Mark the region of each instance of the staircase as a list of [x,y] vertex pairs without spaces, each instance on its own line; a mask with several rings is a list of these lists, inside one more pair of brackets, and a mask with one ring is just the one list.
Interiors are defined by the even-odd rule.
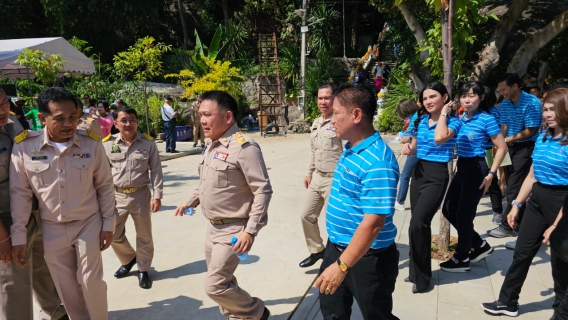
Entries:
[[275,33],[270,34],[259,34],[259,94],[258,105],[259,109],[258,113],[259,129],[263,138],[270,134],[281,134],[286,135],[286,125],[279,72],[277,44]]

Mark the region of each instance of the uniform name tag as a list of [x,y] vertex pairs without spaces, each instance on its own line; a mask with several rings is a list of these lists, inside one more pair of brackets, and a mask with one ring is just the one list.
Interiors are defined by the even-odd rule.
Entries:
[[213,159],[218,159],[223,161],[227,161],[226,160],[229,154],[225,152],[220,151],[216,151],[213,156]]
[[47,160],[47,156],[35,156],[37,157],[32,157],[32,161]]
[[0,151],[0,153],[2,153],[8,150],[6,149],[8,148],[1,148]]
[[147,150],[145,149],[138,149],[137,151],[142,154],[147,154]]
[[73,154],[73,158],[75,159],[84,158],[91,158],[91,155],[88,153],[84,153],[79,154]]

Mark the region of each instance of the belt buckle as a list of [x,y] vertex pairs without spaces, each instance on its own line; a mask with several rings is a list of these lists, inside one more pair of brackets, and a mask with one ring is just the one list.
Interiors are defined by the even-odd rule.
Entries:
[[131,188],[124,188],[123,190],[124,194],[131,194],[137,191],[137,188],[133,187],[129,187]]
[[221,225],[224,223],[221,221],[210,219],[211,224],[216,225]]

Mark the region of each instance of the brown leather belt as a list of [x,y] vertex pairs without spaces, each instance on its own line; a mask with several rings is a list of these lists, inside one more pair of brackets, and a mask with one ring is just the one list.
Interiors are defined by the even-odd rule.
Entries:
[[115,187],[115,191],[119,193],[127,194],[131,194],[136,192],[147,187],[148,186],[144,186],[142,187],[135,187],[121,188]]
[[329,178],[333,177],[333,172],[322,172],[318,170],[316,170],[316,173],[320,175],[321,177],[325,177]]
[[215,225],[219,225],[230,224],[241,222],[246,220],[247,219],[239,218],[226,218],[228,219],[214,220],[210,219],[211,224]]

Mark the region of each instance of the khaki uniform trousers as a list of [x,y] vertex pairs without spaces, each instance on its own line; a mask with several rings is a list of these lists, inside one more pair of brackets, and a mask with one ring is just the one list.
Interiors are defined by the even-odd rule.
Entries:
[[231,241],[232,237],[236,236],[244,230],[246,222],[221,225],[213,225],[208,222],[207,234],[205,244],[205,252],[207,267],[207,272],[205,282],[205,290],[207,295],[219,305],[221,313],[230,319],[259,320],[262,316],[265,306],[263,301],[256,297],[252,297],[245,291],[240,288],[234,275],[236,269],[240,260],[233,251]]
[[[44,258],[43,242],[42,235],[39,223],[39,217],[37,213],[32,214],[27,225],[27,239],[26,266],[23,268],[18,267],[14,262],[7,264],[0,263],[0,283],[1,287],[0,302],[0,320],[34,320],[33,309],[32,289],[41,309],[38,315],[40,320],[57,319],[66,314],[65,308],[62,306],[50,273]],[[2,218],[2,222],[8,231],[12,223],[12,218]]]
[[[139,272],[149,272],[153,260],[154,250],[152,232],[151,209],[150,204],[151,200],[151,196],[149,188],[145,188],[131,194],[116,193],[116,202],[118,214],[114,236],[114,240],[111,245],[121,264],[126,265],[136,258]],[[136,232],[136,250],[133,249],[126,236],[125,225],[128,215],[132,216]]]
[[193,138],[194,144],[196,144],[198,140],[198,135],[202,146],[203,144],[204,146],[204,133],[203,128],[199,121],[195,122],[194,120],[193,133]]
[[102,228],[102,219],[100,211],[82,220],[63,223],[42,220],[42,229],[44,240],[45,258],[59,294],[69,316],[73,320],[108,320],[107,287],[103,279],[103,267],[100,246],[100,235]]
[[321,237],[318,223],[318,219],[323,209],[325,210],[324,206],[327,202],[333,178],[331,177],[323,177],[316,172],[314,172],[301,208],[301,220],[307,246],[310,253],[317,253],[325,250],[325,246]]

